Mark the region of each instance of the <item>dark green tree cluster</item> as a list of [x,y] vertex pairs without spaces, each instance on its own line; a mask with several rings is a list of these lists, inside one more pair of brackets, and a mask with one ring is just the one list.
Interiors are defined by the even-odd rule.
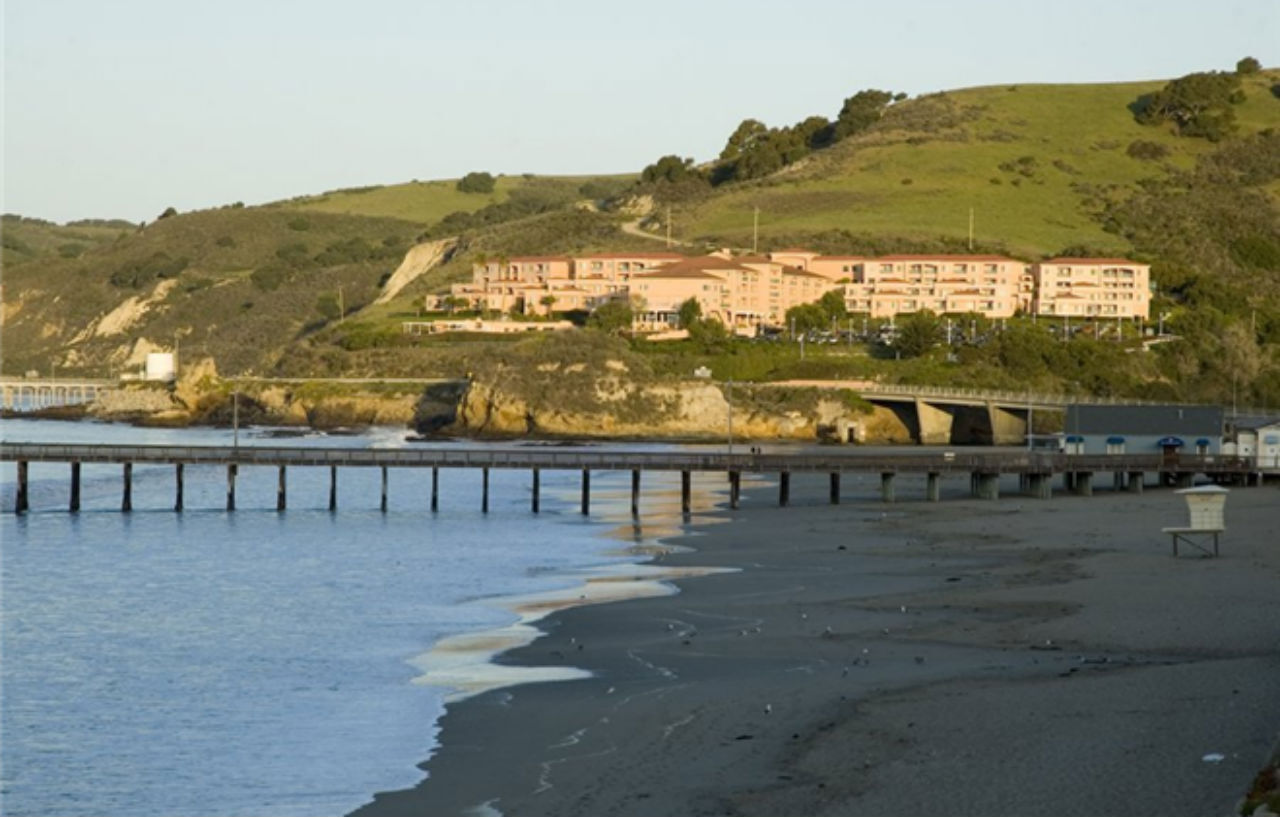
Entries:
[[894,350],[904,358],[914,358],[926,354],[937,346],[943,339],[944,332],[942,320],[933,311],[923,310],[901,317],[897,324],[897,333],[894,343]]
[[692,297],[681,303],[678,312],[679,327],[688,331],[690,341],[708,351],[722,348],[729,339],[728,330],[719,320],[703,317],[700,302]]
[[662,157],[652,164],[645,167],[641,174],[641,182],[647,184],[665,183],[670,184],[677,184],[702,178],[701,174],[694,166],[694,160],[690,158],[684,158],[674,155],[668,155]]
[[805,333],[830,329],[834,325],[838,327],[849,315],[841,293],[834,290],[825,294],[817,301],[792,307],[785,314],[785,322],[788,327],[793,327],[797,333]]
[[492,193],[495,188],[495,178],[487,172],[469,172],[456,183],[456,190],[465,193],[479,193],[483,194]]
[[602,304],[592,311],[588,319],[587,326],[611,334],[618,334],[631,328],[634,316],[633,308],[628,300],[613,299]]
[[1140,98],[1135,104],[1135,117],[1139,123],[1150,125],[1172,123],[1180,136],[1201,137],[1216,142],[1232,134],[1236,128],[1235,105],[1245,100],[1240,74],[1233,72],[1198,72],[1170,81],[1162,90]]
[[905,94],[893,94],[886,91],[867,89],[859,92],[845,100],[834,124],[833,141],[838,141],[865,130],[879,121],[890,102],[904,100]]
[[650,185],[672,185],[708,182],[715,185],[767,176],[819,150],[867,129],[879,121],[889,104],[906,98],[906,94],[875,90],[863,90],[846,99],[835,121],[819,116],[811,116],[791,126],[770,128],[758,119],[745,119],[730,135],[715,164],[707,174],[693,166],[693,160],[671,155],[662,157],[642,171],[640,183]]
[[1280,131],[1269,130],[1229,141],[1212,154],[1202,157],[1193,171],[1178,172],[1138,190],[1126,200],[1107,205],[1103,228],[1127,238],[1142,255],[1159,259],[1151,269],[1161,294],[1152,311],[1170,311],[1169,325],[1183,340],[1154,347],[1164,373],[1177,391],[1160,397],[1183,400],[1228,401],[1234,393],[1241,404],[1280,404],[1280,228],[1268,187],[1280,180]]

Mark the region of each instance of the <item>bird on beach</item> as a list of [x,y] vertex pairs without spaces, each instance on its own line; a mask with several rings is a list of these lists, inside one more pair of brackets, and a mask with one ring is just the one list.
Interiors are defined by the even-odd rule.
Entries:
[[834,633],[830,625],[826,626],[822,635],[825,638],[830,638],[834,637]]
[[764,707],[764,712],[767,716],[772,713],[772,708],[771,704],[766,704]]

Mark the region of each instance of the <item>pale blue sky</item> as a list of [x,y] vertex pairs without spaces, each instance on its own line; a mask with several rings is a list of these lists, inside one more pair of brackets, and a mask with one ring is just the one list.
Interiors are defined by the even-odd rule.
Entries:
[[118,217],[149,220],[170,204],[184,210],[241,201],[251,204],[339,187],[457,176],[474,169],[511,173],[633,172],[665,152],[710,159],[739,120],[751,116],[779,126],[815,113],[834,117],[843,98],[867,86],[915,93],[995,83],[1130,81],[1231,67],[1247,54],[1272,67],[1280,61],[1280,2],[1148,0],[833,2],[528,1],[324,0],[4,0],[4,211],[55,219]]

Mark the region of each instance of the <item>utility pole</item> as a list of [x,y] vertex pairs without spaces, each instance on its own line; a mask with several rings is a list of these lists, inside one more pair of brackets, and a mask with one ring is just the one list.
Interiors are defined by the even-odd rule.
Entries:
[[760,208],[756,205],[753,209],[753,236],[752,255],[756,254],[758,251],[758,225]]
[[666,231],[666,247],[668,248],[672,247],[671,225],[671,206],[668,204],[666,211],[666,217],[665,221]]

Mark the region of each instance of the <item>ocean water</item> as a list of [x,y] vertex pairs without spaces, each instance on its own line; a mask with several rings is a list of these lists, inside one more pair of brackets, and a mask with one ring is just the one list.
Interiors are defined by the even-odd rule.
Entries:
[[[68,466],[31,464],[30,514],[14,516],[14,467],[6,463],[0,479],[0,660],[0,810],[14,815],[300,815],[345,813],[368,801],[373,792],[414,786],[423,776],[415,765],[429,756],[450,687],[423,683],[422,659],[435,645],[476,631],[508,628],[521,618],[503,599],[577,588],[586,576],[642,559],[637,551],[678,526],[678,475],[646,474],[640,522],[632,522],[628,509],[629,474],[592,473],[592,517],[579,515],[577,473],[543,471],[542,514],[530,514],[528,472],[492,471],[490,514],[480,514],[480,473],[441,469],[440,513],[429,513],[429,471],[391,470],[388,513],[380,513],[378,469],[340,469],[338,512],[327,511],[328,470],[290,468],[288,511],[275,512],[276,470],[242,466],[237,483],[237,512],[225,513],[225,469],[186,466],[186,512],[173,513],[174,476],[171,466],[134,466],[133,513],[120,514],[120,467],[84,465],[81,513],[68,514]],[[153,430],[106,424],[11,420],[0,426],[5,441],[229,443],[228,429]],[[278,440],[263,430],[240,430],[240,445],[404,446],[402,430]],[[695,475],[695,504],[707,509],[720,499],[719,480]]]

